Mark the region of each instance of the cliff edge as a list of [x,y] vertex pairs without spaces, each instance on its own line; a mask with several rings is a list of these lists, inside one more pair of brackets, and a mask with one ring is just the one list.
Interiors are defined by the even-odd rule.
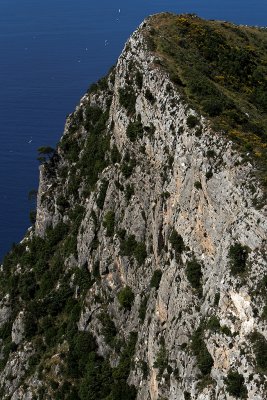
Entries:
[[1,398],[16,400],[40,399],[171,400],[179,399],[220,400],[239,398],[259,400],[267,398],[267,267],[266,256],[267,218],[266,195],[266,99],[267,33],[264,29],[237,26],[225,22],[205,21],[193,15],[158,14],[144,21],[128,41],[115,67],[86,93],[74,112],[68,117],[63,135],[53,156],[41,166],[36,225],[6,257],[0,272],[0,374]]

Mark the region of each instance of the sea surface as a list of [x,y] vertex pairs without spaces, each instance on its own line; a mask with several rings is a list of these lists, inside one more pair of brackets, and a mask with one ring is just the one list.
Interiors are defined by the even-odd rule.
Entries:
[[147,15],[164,11],[179,13],[192,12],[204,18],[226,20],[241,24],[266,26],[267,8],[266,0],[151,0],[136,0],[132,1],[112,0],[0,0],[0,192],[0,260],[14,242],[20,241],[29,226],[29,212],[35,204],[28,200],[28,192],[38,187],[38,175],[37,148],[43,145],[55,146],[62,133],[66,115],[71,112],[91,83],[103,76],[116,61],[126,40],[132,32]]

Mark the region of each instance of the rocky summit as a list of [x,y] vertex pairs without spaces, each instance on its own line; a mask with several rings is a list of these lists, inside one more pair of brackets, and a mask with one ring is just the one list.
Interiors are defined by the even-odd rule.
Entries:
[[62,138],[54,151],[42,149],[36,221],[21,241],[5,257],[0,272],[0,398],[14,400],[54,399],[59,400],[207,400],[244,399],[263,400],[267,398],[267,200],[267,29],[241,26],[219,21],[205,21],[194,15],[159,14],[146,19],[129,39],[116,65],[107,76],[91,86],[73,113],[68,116]]

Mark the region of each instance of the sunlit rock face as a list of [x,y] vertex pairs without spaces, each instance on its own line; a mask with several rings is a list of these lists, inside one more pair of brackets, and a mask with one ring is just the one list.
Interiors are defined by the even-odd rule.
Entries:
[[[127,341],[132,331],[138,334],[127,383],[135,386],[137,400],[220,399],[233,399],[229,382],[232,372],[239,374],[241,381],[238,389],[244,398],[258,400],[266,398],[266,372],[258,366],[254,331],[267,340],[266,321],[262,317],[264,302],[262,283],[267,273],[266,262],[266,239],[267,225],[266,208],[255,208],[255,200],[263,194],[253,175],[253,165],[244,160],[231,141],[221,132],[214,131],[207,120],[190,107],[159,62],[157,56],[148,49],[145,37],[150,28],[147,20],[131,37],[106,83],[107,87],[85,95],[73,115],[68,119],[58,152],[58,158],[41,167],[35,235],[45,238],[47,228],[71,221],[66,209],[73,209],[78,205],[83,206],[83,216],[76,231],[77,243],[76,251],[67,255],[64,260],[64,274],[71,272],[68,283],[73,290],[73,297],[79,300],[83,288],[75,280],[76,270],[84,268],[96,279],[84,293],[77,325],[79,331],[90,331],[96,339],[99,354],[109,361],[113,369],[119,364],[120,355],[118,349],[112,347],[103,333],[103,312],[107,314],[116,327],[117,337]],[[53,391],[44,377],[38,377],[35,371],[25,378],[22,386],[18,380],[8,384],[7,375],[15,365],[22,380],[21,362],[27,363],[27,358],[34,349],[32,342],[25,339],[22,308],[13,323],[12,336],[13,342],[22,347],[11,354],[1,374],[1,383],[5,389],[3,398],[24,399],[38,398],[38,388],[46,386],[50,397],[54,398]],[[86,149],[86,141],[91,133],[85,122],[93,106],[107,113],[105,134],[109,141],[109,148],[104,156],[106,162],[90,190],[86,191],[86,175],[82,175],[81,160]],[[67,339],[63,340],[51,356],[50,374],[61,386],[64,381],[64,358],[59,354],[68,352]],[[68,135],[78,142],[77,158],[73,162],[63,144]],[[120,295],[125,287],[131,288],[132,297],[129,305]],[[9,306],[3,302],[0,311],[0,321],[7,318]],[[69,190],[75,176],[80,178],[74,191]]]

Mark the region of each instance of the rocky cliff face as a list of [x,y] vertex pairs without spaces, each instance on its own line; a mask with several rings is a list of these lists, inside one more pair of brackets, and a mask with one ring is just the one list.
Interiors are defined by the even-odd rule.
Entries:
[[[36,285],[32,295],[6,293],[1,303],[0,324],[5,327],[11,320],[12,348],[8,356],[4,354],[7,345],[1,347],[4,361],[0,378],[3,399],[63,398],[102,399],[217,399],[246,398],[258,400],[267,398],[266,377],[267,362],[266,297],[267,286],[266,243],[267,221],[266,206],[256,207],[257,200],[264,195],[254,175],[254,165],[242,157],[236,147],[223,132],[214,132],[208,120],[191,108],[160,63],[158,55],[149,50],[147,41],[150,25],[149,20],[144,22],[129,40],[114,70],[85,96],[68,120],[56,155],[41,168],[36,227],[23,241],[25,256],[13,272],[29,291],[33,280],[22,279],[27,274],[35,275]],[[75,347],[68,335],[69,325],[58,321],[67,320],[74,309],[78,310],[72,334],[90,332],[91,342],[95,341],[95,349],[85,350],[88,354],[87,365],[93,351],[98,357],[93,364],[103,371],[103,363],[108,362],[110,371],[94,388],[91,372],[81,376],[69,373],[71,346]],[[37,260],[29,262],[34,240],[43,246],[41,252],[53,250],[41,268]],[[27,303],[46,304],[47,315],[28,309]],[[53,307],[45,301],[49,296],[58,296]],[[47,338],[44,320],[56,339]],[[60,272],[54,274],[56,260],[60,255]],[[61,290],[63,285],[67,292],[62,306]],[[44,283],[41,274],[45,274],[53,280]],[[19,303],[10,317],[16,295]],[[104,395],[99,390],[111,380]],[[29,325],[26,315],[31,315],[34,321]],[[50,317],[57,329],[51,331]]]

